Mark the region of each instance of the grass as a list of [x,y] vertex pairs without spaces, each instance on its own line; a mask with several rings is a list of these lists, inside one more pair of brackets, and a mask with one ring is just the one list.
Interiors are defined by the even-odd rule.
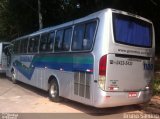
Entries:
[[156,61],[155,67],[155,71],[159,71],[160,67],[160,63],[157,63]]
[[153,82],[153,95],[160,95],[160,80],[156,80],[156,78]]
[[155,73],[155,79],[154,79],[152,84],[153,88],[153,95],[160,95],[160,73]]

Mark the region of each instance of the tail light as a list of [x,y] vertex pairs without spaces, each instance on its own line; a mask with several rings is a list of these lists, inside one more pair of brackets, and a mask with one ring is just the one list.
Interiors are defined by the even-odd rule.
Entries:
[[105,55],[101,57],[99,64],[99,77],[98,81],[99,85],[102,90],[105,90],[106,76],[106,70],[107,66],[106,68],[107,60],[107,55]]
[[146,91],[147,90],[150,90],[152,87],[152,83],[150,82],[149,84],[145,86]]

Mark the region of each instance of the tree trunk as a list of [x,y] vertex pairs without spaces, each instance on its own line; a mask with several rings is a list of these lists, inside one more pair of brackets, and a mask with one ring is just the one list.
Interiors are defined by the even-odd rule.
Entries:
[[43,18],[42,20],[41,7],[41,2],[42,1],[38,0],[38,10],[39,22],[39,29],[42,29],[43,27],[43,20],[42,22]]

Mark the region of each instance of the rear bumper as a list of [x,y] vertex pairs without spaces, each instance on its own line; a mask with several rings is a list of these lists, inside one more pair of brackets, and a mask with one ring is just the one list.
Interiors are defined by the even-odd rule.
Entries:
[[100,95],[95,98],[94,106],[99,108],[112,107],[121,106],[128,105],[139,104],[144,103],[150,101],[150,100],[152,96],[152,95],[151,91],[143,91],[137,92],[137,97],[133,97],[131,98],[127,95],[130,93],[126,92],[108,92],[100,91]]

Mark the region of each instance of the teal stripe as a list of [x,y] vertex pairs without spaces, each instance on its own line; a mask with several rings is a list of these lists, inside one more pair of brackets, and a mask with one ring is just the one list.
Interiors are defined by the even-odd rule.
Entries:
[[61,57],[37,57],[33,59],[33,62],[41,61],[42,62],[58,62],[67,63],[71,63],[78,64],[76,63],[85,64],[93,64],[93,58],[91,57],[73,57],[75,58],[71,57],[65,57],[59,56]]

